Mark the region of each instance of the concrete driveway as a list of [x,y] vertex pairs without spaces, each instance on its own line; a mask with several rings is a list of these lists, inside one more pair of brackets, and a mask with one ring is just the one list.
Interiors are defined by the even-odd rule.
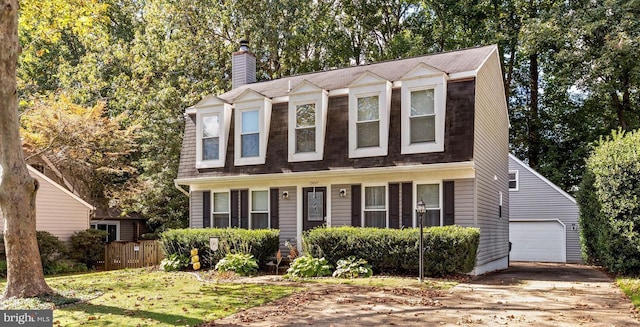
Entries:
[[215,322],[209,326],[389,326],[559,326],[640,326],[640,322],[630,302],[614,283],[613,279],[597,269],[588,266],[535,263],[513,263],[509,269],[474,278],[447,291],[431,291],[423,289],[369,288],[339,285],[314,284],[310,289],[261,307],[251,309]]

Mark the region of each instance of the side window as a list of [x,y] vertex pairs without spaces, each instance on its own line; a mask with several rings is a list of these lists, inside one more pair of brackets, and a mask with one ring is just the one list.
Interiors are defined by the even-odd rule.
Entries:
[[509,182],[509,191],[518,191],[519,189],[519,176],[518,171],[509,171],[509,176],[508,174]]

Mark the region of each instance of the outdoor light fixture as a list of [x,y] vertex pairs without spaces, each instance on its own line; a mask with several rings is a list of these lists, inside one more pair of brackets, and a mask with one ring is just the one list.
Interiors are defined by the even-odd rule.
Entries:
[[289,198],[289,194],[288,191],[283,191],[282,193],[282,197],[283,199],[287,199]]
[[340,197],[345,197],[347,194],[347,190],[345,189],[340,189],[339,194]]
[[419,249],[419,282],[422,283],[424,278],[424,256],[423,233],[423,217],[426,211],[426,206],[422,199],[416,204],[416,212],[420,221],[419,226],[420,226]]

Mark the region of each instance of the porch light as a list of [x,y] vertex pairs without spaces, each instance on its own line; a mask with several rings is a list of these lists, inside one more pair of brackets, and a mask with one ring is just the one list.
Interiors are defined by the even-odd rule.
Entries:
[[421,198],[416,205],[416,213],[418,214],[420,230],[419,245],[419,282],[422,283],[424,278],[424,257],[423,234],[423,217],[426,211],[426,205]]

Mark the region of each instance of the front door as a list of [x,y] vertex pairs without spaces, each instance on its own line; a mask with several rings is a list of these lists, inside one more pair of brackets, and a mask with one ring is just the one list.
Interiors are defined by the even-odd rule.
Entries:
[[325,224],[326,220],[326,187],[311,187],[309,188],[303,188],[303,230],[308,230]]

